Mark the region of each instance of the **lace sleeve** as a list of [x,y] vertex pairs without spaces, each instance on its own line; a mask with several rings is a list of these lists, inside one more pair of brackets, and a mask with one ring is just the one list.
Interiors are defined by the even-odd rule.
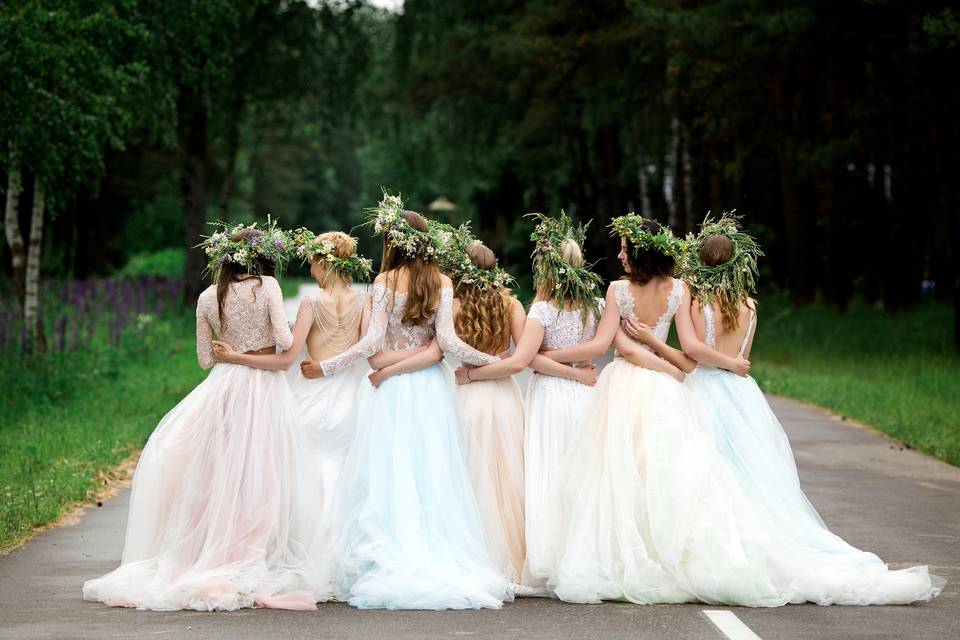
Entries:
[[338,355],[321,362],[320,366],[325,376],[331,375],[344,368],[361,358],[367,358],[382,350],[388,319],[386,304],[387,300],[387,290],[382,284],[374,284],[372,296],[372,308],[367,330],[364,336],[353,345]]
[[441,350],[452,353],[466,363],[479,366],[491,364],[500,360],[498,356],[489,355],[474,348],[463,341],[457,336],[454,327],[452,307],[453,303],[453,289],[445,286],[441,291],[440,302],[436,314],[436,336]]
[[213,339],[213,330],[206,315],[207,299],[205,296],[201,296],[197,303],[196,316],[196,326],[197,354],[199,366],[203,369],[209,369],[214,366],[215,362],[212,343]]
[[292,346],[293,338],[284,309],[282,293],[279,284],[276,280],[271,278],[265,281],[269,283],[267,294],[269,296],[268,305],[274,340],[277,346],[283,351],[287,350]]

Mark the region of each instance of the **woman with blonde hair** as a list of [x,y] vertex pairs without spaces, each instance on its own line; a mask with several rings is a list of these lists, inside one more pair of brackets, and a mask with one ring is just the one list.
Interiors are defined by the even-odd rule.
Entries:
[[[524,405],[521,391],[513,377],[509,376],[457,386],[464,415],[464,439],[474,487],[495,561],[507,577],[511,580],[518,595],[525,592],[527,579],[523,574],[525,555],[524,485]],[[441,224],[432,224],[432,234],[442,255],[441,267],[451,278],[455,286],[454,321],[457,335],[476,349],[492,355],[508,351],[511,340],[518,345],[523,332],[526,315],[523,306],[508,288],[512,278],[498,266],[495,254],[479,240],[474,239],[465,226],[457,229]],[[531,364],[538,371],[572,379],[577,376],[577,370],[537,355]]]
[[[561,478],[566,475],[564,461],[579,424],[579,412],[596,380],[596,368],[587,361],[578,367],[564,367],[551,372],[538,365],[527,390],[524,443],[526,560],[523,583],[535,588],[534,593],[544,593],[545,582],[555,566],[563,532],[564,512]],[[514,354],[497,363],[477,368],[462,368],[457,371],[458,383],[464,384],[510,377],[533,363],[541,349],[552,350],[579,344],[593,337],[599,318],[598,293],[600,278],[585,266],[581,249],[586,227],[575,227],[564,212],[558,219],[536,214],[538,223],[531,237],[534,241],[533,263],[536,298],[528,313]]]
[[332,375],[380,351],[429,346],[417,355],[379,369],[370,377],[374,385],[358,401],[355,436],[342,471],[339,497],[341,530],[337,544],[336,597],[360,608],[429,609],[499,608],[511,595],[508,583],[491,558],[463,452],[460,414],[451,375],[439,362],[444,350],[478,365],[496,361],[497,357],[479,351],[457,339],[453,323],[453,292],[451,280],[439,271],[424,217],[403,209],[400,197],[386,195],[378,207],[370,212],[374,229],[385,238],[381,272],[374,282],[370,325],[364,337],[343,353],[318,363],[324,376]]

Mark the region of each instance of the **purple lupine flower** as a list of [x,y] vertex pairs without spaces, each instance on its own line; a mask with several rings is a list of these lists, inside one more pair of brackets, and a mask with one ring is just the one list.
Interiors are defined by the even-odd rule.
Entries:
[[283,250],[284,248],[284,243],[283,241],[278,239],[274,243],[275,247],[279,250]]
[[67,317],[65,314],[60,316],[57,327],[57,334],[59,346],[59,350],[62,352],[66,350]]

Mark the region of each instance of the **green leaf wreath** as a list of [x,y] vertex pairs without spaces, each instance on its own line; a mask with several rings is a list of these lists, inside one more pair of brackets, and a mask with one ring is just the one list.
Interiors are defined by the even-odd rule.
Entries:
[[404,205],[401,195],[391,195],[383,188],[383,198],[377,206],[366,210],[367,224],[373,227],[375,232],[384,236],[388,245],[401,251],[409,258],[414,259],[419,258],[431,261],[434,257],[435,250],[430,240],[429,234],[413,228],[403,217]]
[[560,216],[555,218],[539,213],[526,214],[538,222],[530,237],[535,246],[532,253],[534,285],[538,288],[546,281],[554,284],[554,301],[559,310],[563,309],[566,301],[570,301],[583,310],[583,318],[585,322],[590,312],[599,319],[600,309],[598,297],[601,293],[602,278],[591,270],[592,264],[584,264],[578,267],[571,266],[562,256],[562,246],[565,240],[570,239],[577,243],[582,252],[584,247],[587,224],[574,225],[565,211],[561,210]]
[[336,272],[339,277],[357,281],[368,280],[372,273],[372,261],[356,253],[346,258],[337,257],[333,252],[334,244],[328,240],[320,241],[312,231],[302,227],[291,233],[291,241],[297,256],[307,262],[319,257]]
[[475,265],[467,252],[468,247],[475,242],[481,242],[472,235],[468,222],[457,227],[444,223],[431,220],[428,224],[430,237],[435,251],[434,255],[437,264],[442,271],[452,279],[455,289],[464,286],[473,286],[482,291],[492,288],[502,288],[511,286],[513,282],[512,276],[497,265],[491,269],[481,269]]
[[[755,239],[741,229],[740,222],[741,216],[736,216],[735,211],[725,212],[717,219],[711,219],[709,212],[703,221],[699,234],[688,237],[688,246],[683,264],[682,277],[687,283],[693,297],[697,299],[703,304],[710,304],[717,299],[740,300],[755,293],[758,274],[757,260],[764,255]],[[700,250],[705,239],[714,235],[720,235],[729,238],[733,246],[733,257],[720,265],[706,266],[700,258]]]

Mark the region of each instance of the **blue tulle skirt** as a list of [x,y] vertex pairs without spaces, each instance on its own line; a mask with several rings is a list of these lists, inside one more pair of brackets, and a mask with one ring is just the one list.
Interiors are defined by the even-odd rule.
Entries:
[[336,597],[360,608],[435,609],[499,608],[511,595],[509,585],[491,557],[466,463],[460,435],[460,419],[452,374],[440,364],[388,379],[376,390],[365,382],[358,395],[356,434],[341,475],[338,509],[342,528],[337,541]]

